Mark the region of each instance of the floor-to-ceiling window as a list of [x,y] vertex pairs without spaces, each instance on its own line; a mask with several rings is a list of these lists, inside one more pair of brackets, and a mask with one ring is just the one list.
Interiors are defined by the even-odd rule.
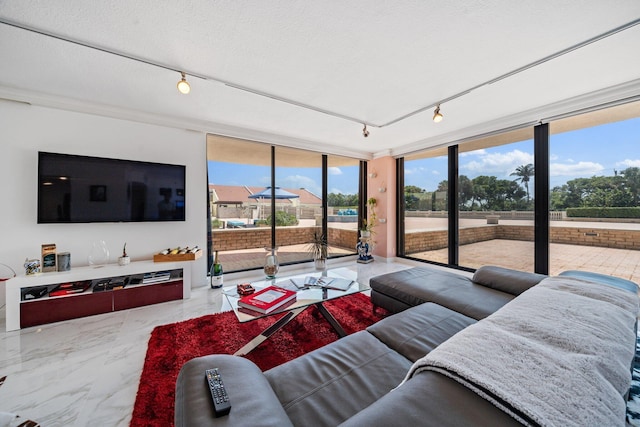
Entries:
[[404,254],[409,257],[447,264],[448,232],[447,180],[448,168],[447,153],[446,149],[421,152],[404,158],[404,188],[401,194],[404,199]]
[[284,147],[275,147],[275,211],[276,241],[280,263],[307,261],[312,259],[308,249],[314,234],[322,233],[322,155],[316,152]]
[[534,271],[534,181],[533,128],[528,128],[470,141],[459,146],[458,204],[459,222],[459,266],[475,269],[483,265],[495,265],[527,271]]
[[[309,245],[314,235],[324,235],[328,242],[328,256],[332,257],[355,253],[355,244],[357,240],[357,222],[348,223],[338,216],[352,214],[352,209],[356,209],[353,218],[357,219],[359,160],[340,156],[325,155],[315,152],[213,135],[207,135],[207,152],[211,232],[211,252],[217,252],[226,272],[262,268],[267,250],[277,247],[280,264],[296,263],[311,260]],[[323,194],[328,194],[327,199],[333,217],[327,218],[323,214],[326,203]],[[323,189],[323,177],[327,177],[327,190]],[[322,233],[328,223],[327,234]]]
[[579,269],[611,274],[640,282],[640,103],[633,103],[550,122],[550,129],[550,238],[550,274],[556,274],[564,270]]
[[[587,270],[640,281],[640,101],[563,117],[546,119],[547,124],[524,128],[463,142],[457,145],[457,170],[457,191],[454,195],[447,181],[428,187],[423,184],[427,173],[444,175],[447,155],[441,148],[404,157],[404,176],[405,256],[446,264],[451,261],[451,247],[448,256],[441,230],[428,229],[429,214],[420,205],[425,197],[434,200],[433,190],[445,190],[449,198],[455,197],[458,205],[456,230],[448,230],[446,221],[440,226],[457,240],[453,266],[474,269],[484,265],[497,265],[527,271],[537,270],[543,264],[546,273],[555,274],[571,269]],[[422,245],[417,251],[410,243],[418,241]],[[423,249],[436,243],[440,248]]]
[[358,224],[359,186],[359,175],[360,169],[359,160],[343,156],[327,155],[327,236],[329,247],[329,256],[334,257],[356,253],[356,245],[358,241]]
[[236,271],[261,267],[264,263],[265,247],[271,247],[271,232],[266,220],[270,213],[270,198],[250,197],[262,192],[271,185],[271,145],[235,139],[208,135],[207,142],[207,153],[213,250],[217,251],[225,271]]

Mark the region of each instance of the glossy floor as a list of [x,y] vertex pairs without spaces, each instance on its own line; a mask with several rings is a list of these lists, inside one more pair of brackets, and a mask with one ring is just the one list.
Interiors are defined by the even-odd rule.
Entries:
[[[0,412],[15,413],[38,422],[43,426],[128,426],[130,421],[150,334],[155,326],[180,321],[230,309],[221,291],[204,287],[193,289],[190,299],[171,302],[108,314],[88,317],[10,332],[0,332],[0,378],[7,376],[0,388]],[[388,272],[401,270],[417,264],[406,261],[390,263],[378,262],[363,265],[350,260],[329,267],[346,267],[356,272],[360,283],[368,283],[370,277]],[[225,283],[230,283],[261,278],[255,272],[253,276],[225,276]],[[5,331],[4,308],[0,313],[0,331]],[[305,272],[297,265],[295,270],[284,271],[280,274],[296,274]]]

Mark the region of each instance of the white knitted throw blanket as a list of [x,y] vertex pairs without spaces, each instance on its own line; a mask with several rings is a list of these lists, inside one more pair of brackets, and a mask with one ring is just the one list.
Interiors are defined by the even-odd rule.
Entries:
[[474,391],[525,425],[556,426],[609,426],[624,425],[626,403],[624,397],[631,380],[630,367],[635,351],[634,323],[638,312],[638,296],[634,293],[609,286],[568,277],[553,277],[544,280],[509,303],[495,313],[460,332],[414,363],[403,383],[422,370],[434,370],[450,377]]

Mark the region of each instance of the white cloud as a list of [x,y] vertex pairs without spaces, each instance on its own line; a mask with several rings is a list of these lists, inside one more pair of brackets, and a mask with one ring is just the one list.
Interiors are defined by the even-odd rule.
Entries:
[[330,175],[342,175],[343,173],[339,167],[328,167],[327,172]]
[[550,176],[560,176],[583,177],[590,177],[602,172],[604,168],[601,164],[593,162],[582,162],[569,164],[555,163],[550,164]]
[[292,188],[294,189],[305,188],[314,193],[315,194],[321,194],[321,187],[316,181],[311,178],[305,176],[299,175],[291,175],[286,177],[277,179],[277,185],[284,188]]
[[629,159],[625,159],[624,161],[618,162],[617,161],[616,166],[621,167],[626,167],[624,168],[631,167],[640,167],[640,159],[633,160]]
[[422,172],[426,169],[423,167],[416,167],[409,169],[405,168],[405,175],[417,174]]
[[480,150],[476,150],[467,152],[463,152],[459,153],[459,157],[476,156],[481,156],[486,154],[486,150],[484,149],[478,149]]
[[440,175],[440,172],[436,170],[433,170],[432,173],[434,175]]
[[505,153],[485,153],[477,160],[473,160],[460,166],[460,173],[467,175],[485,175],[508,176],[519,166],[529,164],[534,162],[534,158],[533,154],[524,152],[519,150],[515,150]]

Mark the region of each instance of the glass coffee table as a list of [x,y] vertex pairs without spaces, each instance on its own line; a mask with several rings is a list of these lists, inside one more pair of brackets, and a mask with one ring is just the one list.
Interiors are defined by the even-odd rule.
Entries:
[[[287,313],[237,351],[234,355],[246,355],[309,307],[316,306],[320,312],[341,338],[346,336],[344,329],[323,304],[325,302],[369,290],[368,286],[357,282],[357,273],[346,268],[338,268],[322,272],[312,272],[303,274],[279,277],[275,279],[250,282],[256,292],[268,286],[275,286],[290,290],[296,291],[296,300],[285,307],[266,314],[245,310],[237,305],[242,296],[237,293],[236,285],[223,288],[223,292],[237,317],[239,322],[248,322],[261,318],[273,316],[282,313]],[[318,278],[322,277],[344,279],[351,282],[346,290],[331,289],[318,286],[310,286],[300,290],[293,282],[300,284],[307,277]]]

